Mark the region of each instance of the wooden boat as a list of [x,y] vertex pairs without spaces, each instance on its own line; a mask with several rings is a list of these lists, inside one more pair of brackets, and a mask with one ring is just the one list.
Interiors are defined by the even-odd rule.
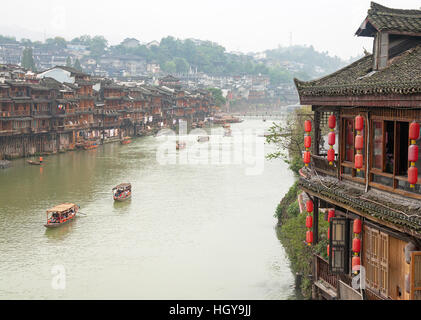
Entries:
[[65,224],[71,221],[75,218],[77,213],[80,208],[78,205],[71,203],[66,203],[55,206],[47,211],[47,222],[44,226],[48,228],[56,228]]
[[85,150],[89,150],[98,148],[98,144],[97,141],[86,141],[83,146],[84,151]]
[[185,149],[186,145],[186,143],[184,142],[178,142],[177,140],[176,145],[176,150],[178,150]]
[[132,142],[130,137],[124,137],[124,138],[120,140],[120,143],[123,145],[130,144]]
[[41,165],[41,162],[37,161],[29,160],[27,160],[27,163],[33,165]]
[[39,157],[39,161],[27,160],[27,163],[33,165],[41,165],[43,162],[43,157]]
[[5,169],[11,167],[11,162],[7,160],[0,160],[0,169]]
[[198,142],[206,142],[210,140],[210,137],[208,136],[199,136],[197,139]]
[[114,201],[123,201],[127,200],[131,198],[131,184],[129,183],[123,183],[118,185],[112,189],[113,193],[113,197]]

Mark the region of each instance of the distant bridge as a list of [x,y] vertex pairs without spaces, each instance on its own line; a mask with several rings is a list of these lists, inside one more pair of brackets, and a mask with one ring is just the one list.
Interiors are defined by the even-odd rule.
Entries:
[[250,119],[280,119],[278,120],[286,119],[290,113],[299,108],[300,108],[300,105],[293,105],[289,106],[282,107],[282,109],[280,110],[267,110],[239,112],[231,113],[232,115],[243,118]]

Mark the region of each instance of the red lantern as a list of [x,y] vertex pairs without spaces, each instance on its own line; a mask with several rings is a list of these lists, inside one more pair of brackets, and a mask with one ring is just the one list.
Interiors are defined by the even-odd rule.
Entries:
[[335,150],[333,149],[329,149],[327,153],[327,159],[329,163],[331,163],[335,161]]
[[411,185],[412,187],[417,183],[418,179],[418,168],[413,166],[408,169],[408,181]]
[[306,208],[307,212],[311,213],[312,212],[314,208],[313,201],[309,200],[306,202]]
[[329,116],[328,121],[329,128],[333,130],[334,128],[335,130],[336,124],[336,117],[334,115],[330,115],[332,116]]
[[304,139],[304,146],[307,150],[308,149],[311,147],[311,136],[307,135],[309,136],[305,136]]
[[335,210],[332,209],[328,211],[328,222],[330,222],[331,218],[334,218],[335,216]]
[[312,125],[310,120],[306,120],[304,124],[304,126],[305,132],[310,133],[312,128]]
[[408,154],[408,158],[409,162],[414,162],[414,163],[418,161],[419,151],[419,149],[417,145],[414,144],[409,146]]
[[330,228],[328,228],[327,239],[330,240]]
[[355,140],[355,149],[360,150],[362,150],[364,147],[364,139],[362,135],[356,135]]
[[303,161],[307,166],[310,163],[311,159],[311,155],[309,151],[305,151],[304,154]]
[[330,245],[327,245],[327,254],[329,257],[330,253]]
[[309,244],[313,243],[313,232],[311,231],[307,231],[306,236],[306,242]]
[[360,257],[356,256],[355,255],[352,259],[352,271],[357,271],[361,268],[359,268],[361,265],[361,261]]
[[353,222],[353,233],[358,234],[360,234],[362,230],[362,223],[361,219],[355,219]]
[[409,139],[412,140],[418,140],[420,133],[420,124],[416,122],[412,122],[410,125],[409,130]]
[[357,169],[361,169],[363,166],[363,155],[361,154],[356,154],[355,157],[355,168]]
[[312,228],[313,224],[313,217],[310,215],[309,214],[306,218],[306,228],[310,228],[308,229]]
[[355,119],[355,129],[358,131],[362,131],[364,127],[364,118],[361,116],[357,116]]
[[328,137],[328,144],[331,146],[335,145],[335,142],[336,136],[335,132],[329,132]]
[[359,253],[361,249],[361,240],[358,238],[354,238],[353,240],[352,247],[352,251],[356,253]]

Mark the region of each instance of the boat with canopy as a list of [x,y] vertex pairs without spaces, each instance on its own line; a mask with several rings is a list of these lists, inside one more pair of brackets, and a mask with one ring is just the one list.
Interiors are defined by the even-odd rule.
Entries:
[[48,228],[55,228],[67,223],[75,218],[77,213],[80,208],[78,205],[71,203],[64,203],[47,210],[47,222],[44,226]]
[[127,200],[131,198],[131,184],[129,183],[123,183],[118,185],[112,189],[113,193],[113,197],[114,201],[123,201]]

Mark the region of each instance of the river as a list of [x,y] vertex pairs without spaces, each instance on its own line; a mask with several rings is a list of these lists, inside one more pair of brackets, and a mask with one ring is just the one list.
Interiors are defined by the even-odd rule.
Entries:
[[[274,212],[277,204],[295,180],[284,162],[264,160],[264,169],[261,173],[252,175],[246,173],[249,164],[193,164],[161,165],[155,156],[163,138],[142,137],[125,146],[118,143],[106,144],[95,150],[70,152],[44,157],[45,162],[41,167],[28,165],[24,159],[13,161],[13,167],[0,171],[0,299],[295,299],[294,280],[285,252],[276,236]],[[44,228],[47,209],[63,202],[72,202],[80,205],[82,214],[74,221],[57,229]],[[132,182],[133,198],[126,203],[114,203],[111,192],[112,187],[122,182]],[[271,121],[247,120],[242,123],[232,125],[233,130],[257,129],[264,130],[271,125]],[[238,143],[233,137],[222,137],[223,143],[231,147]],[[265,145],[265,153],[272,147]]]

